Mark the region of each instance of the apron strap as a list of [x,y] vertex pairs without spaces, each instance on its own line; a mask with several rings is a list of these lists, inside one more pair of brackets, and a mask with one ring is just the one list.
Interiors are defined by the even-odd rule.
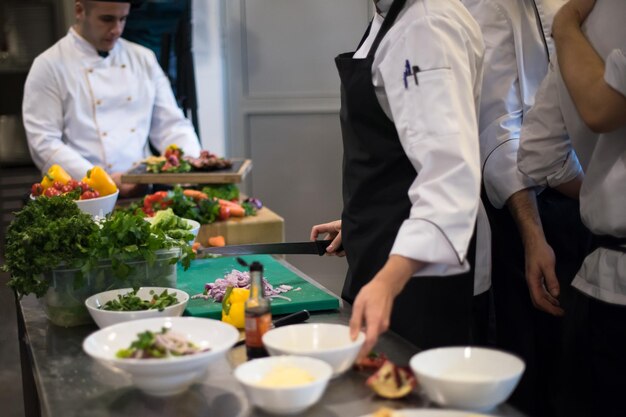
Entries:
[[593,234],[593,247],[601,247],[607,249],[621,252],[626,254],[626,247],[623,246],[626,245],[626,237],[622,237],[622,238],[609,235],[597,235]]
[[406,0],[394,0],[386,16],[368,53],[368,58],[373,57],[380,43],[388,31],[392,26],[400,12],[404,7]]

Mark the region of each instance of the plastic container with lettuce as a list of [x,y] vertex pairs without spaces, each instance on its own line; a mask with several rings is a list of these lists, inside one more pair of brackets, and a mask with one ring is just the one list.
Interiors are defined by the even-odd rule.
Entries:
[[[144,286],[176,287],[176,264],[179,260],[186,270],[194,256],[188,241],[189,234],[184,232],[171,233],[163,230],[160,225],[147,223],[143,217],[125,212],[116,212],[97,223],[89,215],[82,213],[70,198],[59,196],[29,202],[17,215],[9,226],[6,237],[5,263],[2,269],[11,273],[9,284],[20,297],[33,293],[42,300],[42,304],[50,320],[55,324],[66,327],[92,322],[83,301],[89,296],[109,289]],[[169,219],[165,224],[174,224],[177,219]]]

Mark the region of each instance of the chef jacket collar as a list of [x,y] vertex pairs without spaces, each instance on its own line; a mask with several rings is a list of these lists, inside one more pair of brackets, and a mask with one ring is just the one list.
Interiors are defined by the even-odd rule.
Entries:
[[390,8],[394,0],[375,0],[375,5],[379,14],[384,17]]
[[[84,55],[87,59],[94,60],[90,63],[101,61],[106,58],[101,56],[94,46],[92,45],[79,34],[74,28],[75,27],[70,27],[69,34],[73,37],[75,45],[78,51]],[[119,39],[111,51],[109,51],[108,57],[110,57],[115,54],[115,53],[118,48]]]

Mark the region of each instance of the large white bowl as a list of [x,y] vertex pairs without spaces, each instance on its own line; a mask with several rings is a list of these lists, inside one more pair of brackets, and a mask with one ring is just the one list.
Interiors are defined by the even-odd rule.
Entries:
[[[274,414],[299,414],[319,401],[325,390],[332,373],[330,365],[318,359],[306,357],[292,356],[277,356],[251,360],[238,366],[234,373],[236,379],[242,384],[251,403],[259,408]],[[258,384],[269,372],[277,367],[287,367],[301,368],[315,378],[312,382],[288,387],[266,387]]]
[[281,327],[269,330],[263,337],[263,344],[271,355],[296,355],[312,357],[326,361],[333,369],[333,377],[340,375],[352,366],[366,337],[361,331],[355,341],[351,340],[349,327],[344,325],[318,323],[314,324],[306,323]]
[[[83,341],[83,350],[95,359],[111,369],[124,371],[130,375],[134,384],[145,393],[156,396],[166,396],[181,393],[194,383],[204,379],[210,363],[224,358],[226,353],[239,339],[239,331],[233,326],[216,320],[190,317],[171,317],[167,318],[152,318],[119,323],[94,332]],[[158,332],[164,327],[182,334],[201,349],[211,348],[207,351],[185,356],[160,359],[123,359],[115,357],[119,349],[128,348],[137,335],[147,330]]]
[[516,356],[502,351],[492,349],[472,347],[449,347],[428,350],[414,355],[410,361],[410,366],[416,375],[419,382],[431,400],[443,406],[463,409],[485,411],[490,409],[507,400],[519,381],[525,368],[524,362]]
[[93,216],[103,217],[112,212],[114,208],[119,194],[119,189],[115,193],[105,196],[92,199],[82,200],[75,200],[75,202],[80,209],[84,212]]
[[110,311],[101,309],[107,302],[118,299],[118,295],[123,295],[132,292],[132,288],[117,289],[103,292],[93,295],[85,300],[85,305],[91,316],[98,326],[102,328],[115,324],[128,321],[156,317],[173,317],[182,316],[189,299],[189,295],[184,291],[172,288],[156,287],[140,287],[136,295],[141,299],[148,300],[152,299],[151,290],[160,295],[165,290],[175,295],[179,302],[165,308],[161,311],[157,309],[134,311]]

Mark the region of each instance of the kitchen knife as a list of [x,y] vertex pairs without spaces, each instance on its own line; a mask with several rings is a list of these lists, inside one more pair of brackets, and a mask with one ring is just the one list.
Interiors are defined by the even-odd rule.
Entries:
[[245,245],[231,245],[219,247],[210,247],[199,249],[196,254],[199,259],[204,255],[215,254],[230,256],[235,256],[249,254],[315,254],[321,256],[326,253],[326,249],[333,240],[316,240],[318,241],[298,242],[276,243],[244,244]]

